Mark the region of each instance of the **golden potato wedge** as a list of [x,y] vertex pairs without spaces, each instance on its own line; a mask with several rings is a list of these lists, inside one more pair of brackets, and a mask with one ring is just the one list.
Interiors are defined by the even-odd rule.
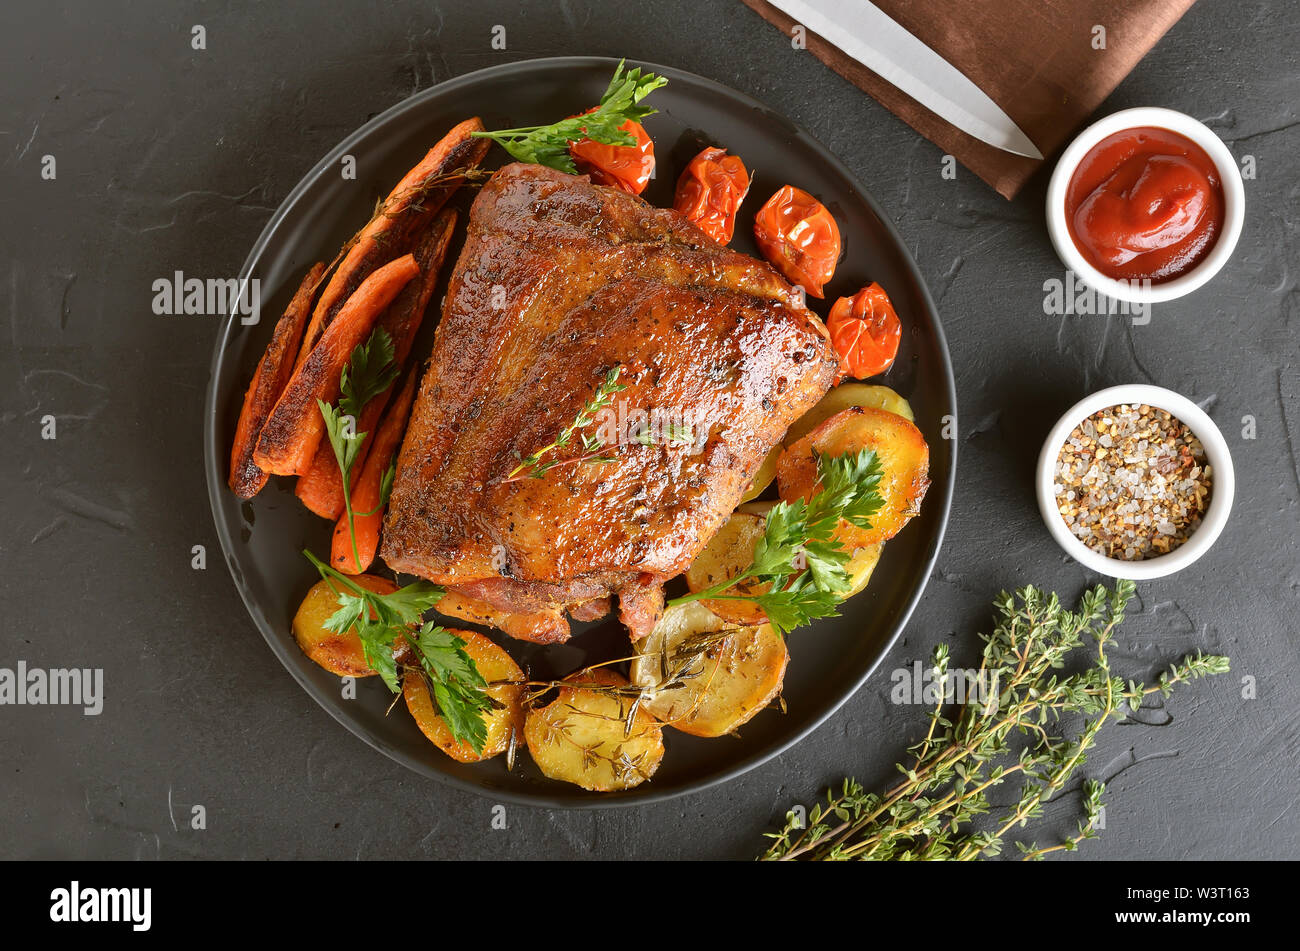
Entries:
[[[697,593],[738,575],[752,564],[755,546],[765,531],[765,517],[736,511],[724,524],[691,564],[686,573],[686,580],[691,592]],[[764,624],[769,619],[754,602],[729,600],[705,599],[701,603],[720,618],[736,624]],[[751,595],[765,592],[771,586],[747,581],[729,589],[726,593]]]
[[857,406],[880,409],[902,416],[910,422],[914,422],[914,416],[910,404],[895,391],[886,386],[857,383],[847,383],[831,389],[819,403],[792,424],[783,440],[783,444],[788,447],[804,437],[826,420],[847,408]]
[[524,673],[505,650],[483,634],[469,630],[447,629],[451,633],[465,641],[466,651],[489,686],[486,692],[502,706],[487,714],[487,736],[481,753],[476,753],[470,744],[455,739],[450,728],[437,711],[425,679],[417,670],[407,669],[402,676],[403,695],[408,709],[422,733],[443,752],[461,762],[477,762],[500,754],[509,747],[512,733],[519,731],[523,722]]
[[879,561],[885,542],[878,542],[874,544],[854,551],[846,568],[850,581],[851,587],[843,597],[843,600],[853,596],[865,589]]
[[[654,630],[637,644],[638,656],[631,665],[632,682],[646,688],[672,680],[678,685],[647,695],[641,706],[672,727],[694,736],[713,737],[733,732],[771,702],[779,693],[789,657],[785,642],[769,625],[735,626],[712,613],[698,601],[670,607]],[[711,634],[722,635],[700,653],[700,638]]]
[[879,488],[883,503],[873,518],[871,528],[863,529],[842,522],[836,536],[846,548],[863,548],[891,538],[918,512],[929,483],[928,474],[929,454],[927,442],[914,424],[896,414],[875,408],[852,406],[831,417],[786,450],[778,466],[778,485],[781,498],[787,501],[810,498],[817,490],[818,476],[817,455],[836,456],[873,448],[878,454],[883,472]]
[[[339,676],[365,677],[376,674],[366,663],[360,639],[353,628],[342,634],[325,628],[325,622],[339,610],[338,596],[330,581],[322,580],[309,590],[296,613],[291,625],[294,636],[299,646],[308,657],[323,668]],[[355,584],[381,594],[388,594],[398,589],[394,583],[384,578],[362,573],[351,579]]]
[[566,678],[573,685],[560,688],[557,698],[544,707],[527,711],[524,732],[530,754],[543,774],[553,779],[569,782],[591,791],[604,792],[631,788],[651,778],[658,767],[664,752],[661,726],[646,709],[637,709],[629,731],[625,728],[634,698],[616,695],[599,687],[629,686],[627,680],[603,667]]
[[767,455],[741,499],[742,503],[750,502],[765,491],[775,478],[776,474],[778,461],[783,448],[781,444],[777,444]]

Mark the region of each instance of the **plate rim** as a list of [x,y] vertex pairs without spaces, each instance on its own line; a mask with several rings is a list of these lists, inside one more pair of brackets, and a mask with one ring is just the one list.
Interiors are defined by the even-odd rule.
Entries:
[[[956,480],[959,440],[949,439],[951,462],[944,482],[936,533],[924,562],[924,575],[905,604],[876,657],[848,689],[800,731],[725,770],[694,783],[656,789],[652,781],[623,794],[575,798],[539,792],[523,792],[476,783],[412,759],[345,717],[291,662],[287,648],[231,562],[235,546],[221,510],[227,488],[223,467],[226,454],[217,443],[217,395],[236,315],[226,314],[213,346],[203,410],[204,467],[210,507],[225,564],[251,620],[276,657],[305,692],[349,732],[396,763],[418,774],[478,796],[516,805],[557,809],[610,809],[659,803],[715,788],[774,760],[826,724],[867,682],[899,639],[927,588],[947,530]],[[341,140],[301,177],[269,218],[242,264],[238,279],[243,287],[282,222],[325,171],[374,129],[421,105],[425,100],[479,80],[542,67],[555,68],[618,64],[618,57],[577,55],[528,58],[477,69],[448,79],[406,97],[371,118]],[[958,414],[957,391],[950,350],[935,301],[914,257],[891,218],[837,155],[798,123],[747,93],[687,70],[628,58],[627,65],[687,79],[743,104],[781,118],[799,138],[811,144],[834,172],[854,187],[854,197],[865,204],[884,227],[890,240],[904,252],[902,258],[930,315],[944,380],[955,418]]]

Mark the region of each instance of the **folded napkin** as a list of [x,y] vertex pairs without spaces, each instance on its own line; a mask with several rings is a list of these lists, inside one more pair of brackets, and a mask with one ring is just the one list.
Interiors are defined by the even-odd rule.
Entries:
[[[873,0],[878,7],[969,77],[1015,121],[1045,156],[1052,156],[1195,0],[967,0]],[[965,134],[815,34],[806,33],[807,48],[817,58],[868,93],[1006,197],[1012,198],[1042,163],[1007,153]],[[763,0],[742,1],[789,36],[795,21]]]

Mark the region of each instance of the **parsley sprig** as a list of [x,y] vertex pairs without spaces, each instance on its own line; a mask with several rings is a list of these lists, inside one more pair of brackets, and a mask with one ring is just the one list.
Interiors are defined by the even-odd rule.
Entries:
[[621,59],[597,109],[589,113],[565,119],[547,126],[536,126],[486,132],[473,132],[473,136],[489,138],[498,143],[519,161],[544,165],[571,174],[577,174],[577,169],[569,153],[569,145],[585,138],[608,145],[627,146],[635,144],[635,137],[619,128],[629,120],[638,121],[656,112],[654,108],[639,104],[650,93],[668,83],[667,79],[637,68],[625,71]]
[[476,753],[481,753],[486,741],[487,731],[485,715],[498,705],[486,692],[487,683],[466,651],[466,641],[432,622],[425,622],[418,630],[404,636],[414,649],[415,655],[436,702],[437,708],[456,739],[469,743]]
[[[465,648],[467,642],[422,617],[439,601],[445,589],[421,580],[386,595],[371,591],[306,551],[305,555],[338,596],[339,610],[324,623],[326,628],[341,634],[354,629],[360,638],[367,665],[378,673],[391,692],[400,692],[396,654],[403,642],[410,646],[442,716],[455,738],[481,752],[486,740],[486,714],[495,704],[485,691],[487,685]],[[340,378],[340,397],[336,406],[318,400],[327,435],[342,475],[345,508],[355,564],[359,563],[355,527],[356,514],[351,504],[351,476],[367,434],[356,430],[356,421],[365,405],[394,383],[399,373],[392,339],[386,331],[378,327],[366,342],[355,347]],[[379,508],[387,503],[395,473],[395,459],[382,478]]]
[[[326,434],[342,476],[344,503],[352,545],[354,564],[360,563],[355,534],[355,516],[351,499],[351,476],[368,433],[356,431],[357,421],[364,406],[394,383],[399,373],[395,358],[395,349],[390,335],[382,328],[375,328],[367,342],[355,348],[342,372],[340,382],[340,397],[336,407],[317,399],[318,407],[325,424]],[[390,465],[381,482],[381,506],[385,504],[392,485],[394,467]]]
[[[846,569],[852,554],[834,536],[841,520],[860,528],[870,528],[870,520],[883,503],[878,488],[882,473],[881,464],[874,450],[867,449],[834,457],[818,456],[819,490],[810,499],[778,503],[767,513],[764,534],[755,545],[752,563],[744,571],[707,589],[675,598],[670,605],[705,599],[744,600],[757,603],[780,635],[819,618],[837,615],[837,606],[852,586]],[[766,585],[766,591],[751,593],[726,593],[740,582],[750,582],[750,588]]]
[[401,692],[396,655],[403,641],[410,647],[433,694],[439,712],[458,741],[467,742],[479,753],[487,740],[485,715],[495,704],[486,692],[487,684],[465,649],[467,642],[432,622],[422,621],[423,615],[434,607],[445,591],[442,587],[420,580],[387,594],[371,591],[304,550],[304,554],[338,595],[339,610],[323,623],[326,628],[341,634],[354,629],[360,639],[367,665],[376,672],[393,693]]

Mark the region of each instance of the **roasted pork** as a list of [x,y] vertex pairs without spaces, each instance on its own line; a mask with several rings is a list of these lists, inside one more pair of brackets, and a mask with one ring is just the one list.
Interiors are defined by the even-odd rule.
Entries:
[[[528,639],[559,642],[570,633],[566,616],[599,617],[617,595],[621,617],[634,638],[647,634],[663,610],[662,582],[682,572],[732,512],[761,463],[792,422],[819,400],[831,384],[838,363],[823,326],[790,285],[765,263],[719,245],[679,214],[612,188],[536,165],[513,164],[497,172],[472,203],[466,242],[452,275],[432,354],[404,440],[385,523],[382,556],[391,568],[442,584],[500,609],[529,615]],[[545,465],[519,471],[521,462],[553,442],[577,419],[613,372],[624,388],[564,445],[542,455]]]

